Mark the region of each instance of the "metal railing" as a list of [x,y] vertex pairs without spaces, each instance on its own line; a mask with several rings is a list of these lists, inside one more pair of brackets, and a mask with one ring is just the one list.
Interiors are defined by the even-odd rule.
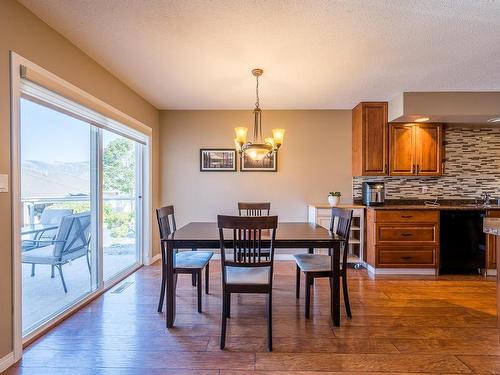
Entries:
[[[21,198],[22,218],[23,225],[31,225],[36,223],[36,218],[38,214],[41,214],[45,208],[50,207],[56,204],[89,202],[89,211],[91,204],[91,197],[87,195],[73,195],[75,196],[51,197],[27,197]],[[107,202],[130,202],[131,204],[130,208],[133,209],[136,199],[135,197],[125,196],[120,196],[107,197],[103,197],[104,205]],[[36,208],[38,206],[44,206],[41,211],[37,212]]]

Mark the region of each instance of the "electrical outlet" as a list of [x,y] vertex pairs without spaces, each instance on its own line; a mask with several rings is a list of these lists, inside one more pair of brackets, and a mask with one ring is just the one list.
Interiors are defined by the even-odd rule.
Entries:
[[421,186],[421,193],[427,193],[429,191],[429,187],[424,185],[425,186]]

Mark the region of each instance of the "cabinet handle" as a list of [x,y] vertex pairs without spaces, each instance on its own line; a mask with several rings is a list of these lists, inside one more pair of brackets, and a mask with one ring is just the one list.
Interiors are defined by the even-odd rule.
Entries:
[[417,176],[420,172],[420,168],[419,164],[417,164],[417,168],[416,170]]
[[402,256],[401,259],[405,260],[409,260],[413,258],[412,256]]
[[406,237],[412,236],[412,234],[410,233],[402,233],[401,236]]
[[406,219],[414,217],[411,215],[402,215],[401,217]]
[[415,164],[412,165],[411,174],[413,174],[415,173]]

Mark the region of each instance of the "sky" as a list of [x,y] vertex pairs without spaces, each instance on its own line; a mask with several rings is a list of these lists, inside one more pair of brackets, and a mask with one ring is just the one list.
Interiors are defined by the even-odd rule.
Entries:
[[[21,99],[21,161],[32,160],[47,162],[89,162],[90,158],[90,149],[91,125],[85,122],[70,116],[51,109],[26,99]],[[104,148],[110,141],[119,137],[119,136],[107,131],[103,131],[103,144]]]

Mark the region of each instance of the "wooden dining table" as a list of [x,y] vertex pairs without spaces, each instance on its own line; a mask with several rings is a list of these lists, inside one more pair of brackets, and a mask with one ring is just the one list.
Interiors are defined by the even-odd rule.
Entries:
[[[330,310],[332,321],[335,326],[340,326],[340,257],[341,245],[345,239],[316,224],[305,222],[284,222],[278,224],[274,244],[274,248],[299,249],[306,249],[310,252],[320,248],[332,249],[331,253],[333,282],[331,283]],[[176,278],[174,272],[174,254],[176,249],[215,249],[220,248],[218,225],[213,222],[191,222],[176,231],[167,238],[162,240],[165,246],[162,246],[162,256],[166,264],[166,328],[173,328],[175,319],[176,303],[175,289],[176,285]],[[232,231],[224,231],[225,242],[224,247],[232,248]],[[262,240],[264,248],[270,246],[270,239],[263,231]]]

